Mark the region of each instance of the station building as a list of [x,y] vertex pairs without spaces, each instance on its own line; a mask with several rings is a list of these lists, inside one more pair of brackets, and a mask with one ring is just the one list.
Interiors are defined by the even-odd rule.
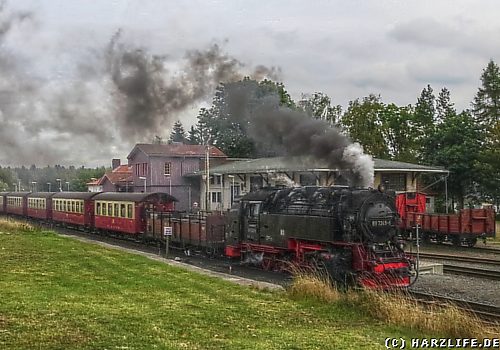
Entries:
[[[127,191],[140,192],[164,192],[172,195],[180,201],[176,203],[176,209],[181,210],[199,209],[204,210],[227,210],[241,196],[255,189],[268,186],[306,186],[311,185],[326,186],[347,184],[340,169],[332,169],[325,163],[309,157],[281,157],[250,159],[236,159],[227,157],[221,150],[214,146],[175,144],[136,144],[128,156],[127,176],[107,174],[99,181],[103,186],[107,180],[119,180],[112,191],[122,191],[125,185]],[[422,189],[421,175],[432,174],[445,177],[449,172],[443,168],[374,158],[374,188],[383,183],[386,188],[400,192],[414,192]],[[432,198],[430,198],[428,211],[432,211]],[[118,164],[114,159],[114,165]],[[119,169],[125,169],[124,165]]]
[[[210,180],[207,187],[205,171],[201,170],[184,176],[197,178],[200,184],[200,204],[202,209],[219,210],[225,210],[231,207],[232,203],[240,196],[258,188],[269,186],[320,186],[347,185],[346,179],[342,175],[342,171],[338,169],[330,169],[326,163],[307,157],[274,157],[233,161],[209,168]],[[422,174],[434,174],[438,176],[446,176],[449,172],[443,168],[374,158],[374,188],[383,183],[387,189],[396,191],[396,193],[421,191],[424,183],[420,181]],[[430,196],[428,203],[429,211],[433,211],[433,198]]]

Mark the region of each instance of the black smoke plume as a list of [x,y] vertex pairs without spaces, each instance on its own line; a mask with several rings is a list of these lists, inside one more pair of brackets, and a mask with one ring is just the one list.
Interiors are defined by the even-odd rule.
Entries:
[[336,168],[342,170],[343,175],[347,177],[351,185],[364,187],[373,186],[373,159],[368,155],[364,154],[361,145],[353,142],[345,135],[325,121],[311,118],[301,111],[288,108],[280,105],[278,96],[269,95],[259,98],[258,86],[250,81],[244,81],[234,84],[225,85],[229,109],[227,116],[244,127],[247,133],[256,142],[257,147],[264,148],[274,154],[294,156],[309,156],[327,162],[330,168]]
[[[59,51],[80,41],[69,34],[60,42],[46,42],[47,46],[55,50],[46,53],[37,48],[18,44],[35,40],[43,23],[33,13],[9,10],[4,2],[0,2],[0,117],[0,165],[61,164],[76,164],[99,165],[106,164],[109,159],[127,154],[136,142],[151,142],[153,135],[167,135],[174,121],[180,118],[179,114],[203,100],[210,97],[219,83],[240,79],[244,75],[251,75],[257,78],[280,73],[277,69],[258,66],[253,73],[240,62],[222,51],[221,46],[213,45],[205,49],[188,51],[181,61],[171,59],[167,56],[152,54],[148,48],[131,46],[123,37],[120,31],[112,37],[108,45],[97,47],[94,43],[84,44],[66,55],[65,67],[59,62]],[[41,73],[35,69],[43,55],[50,67]]]
[[[224,53],[218,45],[214,44],[205,50],[193,50],[186,52],[183,62],[174,72],[170,72],[167,68],[168,61],[166,56],[151,55],[147,50],[130,47],[121,41],[121,31],[118,31],[112,38],[107,51],[107,69],[110,74],[116,90],[114,97],[118,108],[115,118],[123,137],[141,137],[155,135],[161,130],[170,127],[177,118],[178,114],[209,95],[219,83],[235,81],[242,78],[243,63]],[[249,75],[258,79],[265,77],[275,77],[280,71],[275,68],[269,68],[259,65]]]

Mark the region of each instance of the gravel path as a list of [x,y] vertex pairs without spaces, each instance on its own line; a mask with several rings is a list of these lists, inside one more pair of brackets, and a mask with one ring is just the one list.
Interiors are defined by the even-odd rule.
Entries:
[[415,284],[410,288],[413,290],[432,293],[475,302],[488,303],[496,306],[500,306],[500,282],[498,281],[464,276],[446,275],[421,275]]

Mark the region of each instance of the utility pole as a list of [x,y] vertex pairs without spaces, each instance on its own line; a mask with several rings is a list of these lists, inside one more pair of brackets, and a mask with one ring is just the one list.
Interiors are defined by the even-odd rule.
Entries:
[[209,199],[210,191],[210,166],[209,161],[210,163],[210,157],[209,155],[210,151],[210,147],[209,143],[210,139],[209,135],[206,140],[206,150],[205,169],[206,181],[205,202],[205,209],[206,211],[210,211],[210,197]]

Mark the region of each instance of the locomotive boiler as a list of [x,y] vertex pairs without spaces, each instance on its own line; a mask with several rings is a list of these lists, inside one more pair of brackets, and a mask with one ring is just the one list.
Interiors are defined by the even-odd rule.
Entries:
[[340,187],[299,187],[282,189],[262,189],[242,197],[239,205],[230,212],[227,225],[226,255],[262,265],[266,268],[273,268],[281,264],[290,262],[306,266],[315,265],[325,269],[334,280],[344,283],[354,283],[369,287],[404,287],[409,285],[414,265],[410,258],[405,255],[398,234],[398,215],[395,206],[394,194],[380,190]]

